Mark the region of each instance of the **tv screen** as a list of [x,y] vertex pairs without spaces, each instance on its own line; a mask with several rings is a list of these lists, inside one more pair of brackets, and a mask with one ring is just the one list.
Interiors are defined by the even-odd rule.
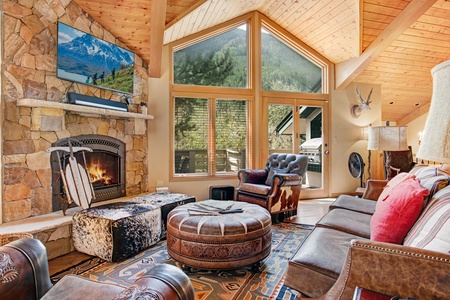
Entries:
[[58,78],[125,93],[133,93],[134,61],[134,53],[121,47],[105,41],[60,22],[58,22],[57,72]]

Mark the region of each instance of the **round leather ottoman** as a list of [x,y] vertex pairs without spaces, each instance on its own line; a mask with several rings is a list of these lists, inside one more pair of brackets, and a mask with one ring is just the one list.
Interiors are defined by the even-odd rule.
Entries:
[[177,207],[169,213],[167,227],[167,246],[170,256],[185,265],[202,269],[233,269],[244,266],[256,264],[267,256],[271,250],[271,217],[269,212],[260,206],[243,202],[206,200],[201,202],[191,203]]

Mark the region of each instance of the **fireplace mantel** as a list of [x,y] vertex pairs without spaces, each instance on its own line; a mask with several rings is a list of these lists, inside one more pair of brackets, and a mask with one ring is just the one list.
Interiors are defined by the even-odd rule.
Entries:
[[42,100],[27,98],[17,100],[17,105],[25,107],[40,107],[57,109],[61,109],[65,111],[69,111],[88,114],[104,116],[109,116],[119,118],[130,118],[151,120],[155,119],[153,115],[142,114],[138,113],[126,112],[113,110],[79,105],[63,103],[51,101]]

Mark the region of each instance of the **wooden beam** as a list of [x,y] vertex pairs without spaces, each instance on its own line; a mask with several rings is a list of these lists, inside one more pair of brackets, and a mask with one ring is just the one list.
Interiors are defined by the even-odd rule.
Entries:
[[403,117],[397,121],[396,122],[397,126],[404,126],[421,116],[429,112],[431,101],[416,109],[411,113]]
[[373,61],[393,42],[421,16],[438,0],[412,0],[408,5],[380,34],[359,57],[355,57],[337,64],[335,70],[335,86],[337,90],[346,88],[345,87],[350,83],[360,74],[364,71],[367,66]]
[[167,5],[167,0],[151,0],[151,10],[150,17],[151,15],[150,26],[150,47],[149,70],[149,76],[155,78],[159,78],[161,75],[161,67],[162,55],[163,41],[165,26],[165,20]]

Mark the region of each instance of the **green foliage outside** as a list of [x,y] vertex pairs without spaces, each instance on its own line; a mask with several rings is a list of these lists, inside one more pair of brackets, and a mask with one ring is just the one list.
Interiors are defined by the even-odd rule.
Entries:
[[[174,84],[180,84],[225,87],[246,88],[248,70],[247,32],[241,29],[234,29],[220,35],[178,51],[174,53]],[[314,93],[321,93],[321,69],[314,64],[270,34],[263,32],[262,65],[263,89],[279,91],[296,91]],[[206,150],[208,146],[208,99],[177,98],[175,104],[175,149],[181,150],[192,149],[201,149]],[[246,130],[247,110],[246,101],[218,100],[216,104],[216,150],[225,149],[230,149],[244,152],[246,148]],[[291,107],[278,105],[269,107],[269,148],[274,149],[290,149],[292,145],[292,137],[288,135],[277,136],[272,132],[280,122],[290,111]]]

